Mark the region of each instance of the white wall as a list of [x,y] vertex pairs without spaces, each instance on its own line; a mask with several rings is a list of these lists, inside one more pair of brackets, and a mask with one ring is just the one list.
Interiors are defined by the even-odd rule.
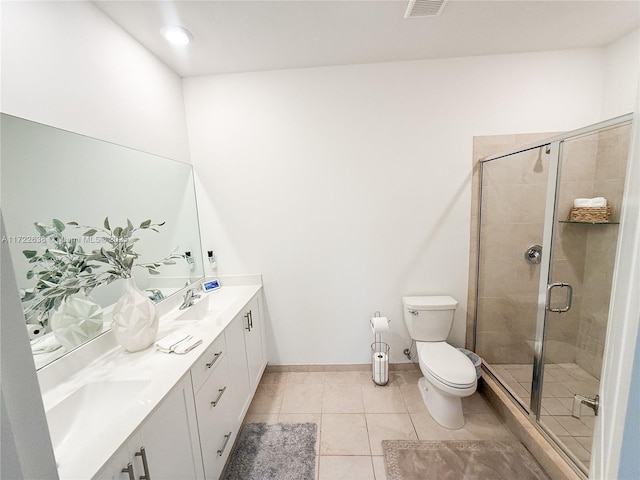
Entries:
[[603,113],[603,118],[610,118],[632,112],[635,106],[636,98],[636,87],[640,70],[640,30],[635,30],[604,49],[604,66]]
[[189,78],[184,83],[192,162],[202,182],[199,200],[204,248],[218,252],[220,273],[262,272],[272,325],[271,342],[273,363],[365,363],[369,361],[369,318],[376,310],[391,318],[392,362],[403,361],[402,351],[409,343],[402,317],[401,296],[413,294],[452,294],[460,303],[450,340],[458,346],[464,343],[468,270],[472,142],[473,135],[570,130],[601,120],[601,99],[603,87],[603,50],[583,50],[336,67]]
[[89,2],[64,1],[26,2],[1,2],[1,75],[0,108],[2,112],[182,161],[189,162],[181,78],[117,26],[102,12]]

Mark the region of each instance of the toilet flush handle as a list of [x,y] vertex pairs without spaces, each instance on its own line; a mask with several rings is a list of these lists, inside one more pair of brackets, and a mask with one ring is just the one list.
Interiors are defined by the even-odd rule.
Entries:
[[413,315],[418,315],[418,311],[414,310],[409,310],[409,314],[410,313]]

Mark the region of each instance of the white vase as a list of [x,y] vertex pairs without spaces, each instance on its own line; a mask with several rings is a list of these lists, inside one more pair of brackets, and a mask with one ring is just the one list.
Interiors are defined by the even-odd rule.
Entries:
[[72,349],[93,338],[103,330],[103,311],[100,305],[96,303],[87,295],[80,293],[65,298],[58,308],[51,313],[49,323],[56,339],[62,346],[68,349]]
[[157,334],[159,321],[155,306],[145,294],[137,287],[133,278],[123,279],[123,294],[114,306],[111,327],[118,343],[127,351],[134,352],[145,349],[154,343]]

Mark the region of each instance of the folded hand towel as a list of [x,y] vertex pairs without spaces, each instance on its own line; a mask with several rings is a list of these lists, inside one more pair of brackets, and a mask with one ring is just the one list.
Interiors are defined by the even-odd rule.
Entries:
[[198,339],[191,337],[182,341],[176,345],[173,349],[174,352],[178,354],[184,354],[188,352],[194,348],[202,343],[202,339]]
[[593,198],[576,198],[574,201],[574,207],[578,208],[585,207],[606,207],[607,203],[606,198],[602,197],[597,197]]
[[170,334],[155,343],[157,349],[165,353],[169,353],[172,352],[174,347],[182,341],[191,336],[186,333],[181,331],[177,331]]
[[157,349],[165,353],[169,353],[173,352],[179,354],[185,354],[203,342],[201,339],[198,339],[187,333],[182,331],[178,331],[170,334],[155,343]]
[[577,198],[575,199],[574,200],[574,207],[578,208],[591,206],[591,199],[587,198]]

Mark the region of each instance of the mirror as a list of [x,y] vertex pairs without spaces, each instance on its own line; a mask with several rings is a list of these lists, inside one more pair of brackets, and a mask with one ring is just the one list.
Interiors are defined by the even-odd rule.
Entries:
[[[89,338],[79,337],[70,342],[61,341],[56,336],[48,319],[54,308],[45,307],[36,312],[30,311],[28,293],[37,285],[38,275],[28,278],[30,270],[42,271],[41,265],[51,266],[51,260],[43,257],[45,250],[60,252],[60,243],[56,244],[42,231],[61,230],[58,239],[81,248],[85,255],[100,249],[100,229],[121,227],[126,228],[129,220],[136,230],[131,236],[139,239],[132,248],[139,255],[134,264],[145,264],[148,268],[135,266],[130,270],[138,287],[157,303],[204,276],[192,169],[190,165],[8,115],[1,114],[1,201],[7,236],[1,240],[8,243],[19,289],[24,295],[23,306],[37,369],[70,351]],[[104,312],[103,321],[89,334],[93,337],[109,329],[109,311],[122,293],[121,281],[113,281],[90,290],[90,299],[101,306]],[[94,272],[105,272],[108,266],[100,263]],[[99,229],[98,235],[86,235],[91,228]],[[35,264],[34,256],[41,259]]]

